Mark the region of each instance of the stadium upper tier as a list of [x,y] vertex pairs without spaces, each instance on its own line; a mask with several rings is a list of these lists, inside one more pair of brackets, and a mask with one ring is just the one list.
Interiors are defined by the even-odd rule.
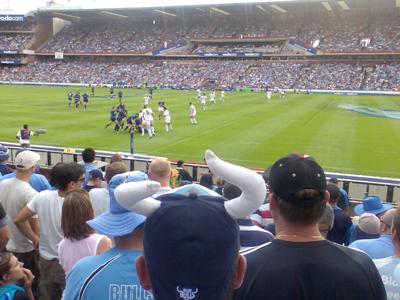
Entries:
[[7,67],[0,69],[0,78],[5,81],[34,82],[54,82],[77,83],[115,84],[133,87],[139,87],[147,84],[173,88],[206,88],[214,85],[218,88],[227,89],[233,89],[240,87],[264,88],[266,85],[274,87],[285,88],[347,90],[400,90],[400,63],[378,64],[365,66],[356,63],[352,64],[337,63],[333,64],[287,63],[263,63],[259,61],[186,61],[152,62],[140,63],[128,60],[103,60],[68,59],[64,61],[42,60],[17,68]]
[[[166,24],[141,23],[137,24],[130,22],[106,24],[102,23],[88,23],[82,22],[66,27],[45,45],[41,51],[46,52],[62,51],[67,52],[119,52],[142,53],[176,44],[183,41],[189,41],[195,39],[224,39],[273,38],[282,37],[287,39],[292,38],[301,42],[310,48],[315,41],[319,41],[318,49],[322,51],[387,51],[400,50],[400,18],[380,20],[361,20],[335,18],[333,19],[309,20],[299,19],[279,21],[251,20],[214,19],[200,21],[190,24],[179,22],[170,22]],[[215,45],[197,45],[193,48],[189,49],[188,53],[202,51],[206,48],[212,50]],[[224,44],[222,50],[228,52],[237,50],[237,44]],[[281,52],[282,48],[272,44],[270,52]],[[246,46],[254,49],[254,44]]]

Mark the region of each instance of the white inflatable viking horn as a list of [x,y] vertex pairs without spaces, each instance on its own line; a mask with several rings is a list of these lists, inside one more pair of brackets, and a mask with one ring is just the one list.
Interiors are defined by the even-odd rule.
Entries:
[[[254,212],[260,206],[264,200],[266,195],[266,188],[263,178],[255,172],[249,169],[231,164],[220,159],[211,151],[207,150],[205,154],[205,159],[211,171],[216,175],[240,188],[242,192],[241,196],[225,202],[225,208],[229,215],[236,219],[243,218]],[[152,215],[160,206],[161,202],[156,199],[149,197],[158,191],[160,187],[159,183],[152,181],[142,181],[140,182],[130,182],[119,185],[115,190],[115,197],[119,204],[125,208],[148,217]]]
[[225,202],[225,207],[227,211],[233,218],[238,219],[246,217],[255,211],[264,201],[266,194],[266,190],[265,183],[262,177],[254,171],[246,168],[231,164],[220,159],[210,150],[206,150],[205,157],[207,164],[212,172],[226,181],[239,187],[242,192],[241,196],[238,197]]
[[148,217],[152,215],[160,206],[162,202],[150,197],[160,190],[160,183],[153,181],[140,181],[138,182],[132,182],[124,183],[120,185],[115,189],[114,194],[117,201],[120,205],[127,209]]

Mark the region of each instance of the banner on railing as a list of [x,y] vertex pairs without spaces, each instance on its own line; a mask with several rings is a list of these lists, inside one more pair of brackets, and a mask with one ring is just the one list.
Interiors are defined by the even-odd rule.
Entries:
[[0,54],[19,54],[19,51],[17,50],[0,50]]
[[198,54],[200,55],[198,56],[209,57],[261,57],[263,53],[259,52],[203,52]]
[[21,64],[21,61],[19,60],[0,60],[1,65],[2,64],[17,65]]
[[55,54],[55,59],[59,60],[63,60],[63,52],[55,52],[54,56]]

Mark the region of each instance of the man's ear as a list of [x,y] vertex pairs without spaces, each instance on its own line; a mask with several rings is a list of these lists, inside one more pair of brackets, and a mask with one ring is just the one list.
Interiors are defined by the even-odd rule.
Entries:
[[247,263],[246,258],[242,255],[239,254],[236,265],[236,270],[233,282],[233,288],[236,289],[240,288],[241,284],[242,285],[247,267]]
[[327,190],[324,195],[324,202],[327,202],[330,198],[330,194]]
[[138,275],[141,286],[146,290],[152,290],[152,285],[146,263],[145,258],[142,254],[141,256],[137,257],[135,262],[137,275]]

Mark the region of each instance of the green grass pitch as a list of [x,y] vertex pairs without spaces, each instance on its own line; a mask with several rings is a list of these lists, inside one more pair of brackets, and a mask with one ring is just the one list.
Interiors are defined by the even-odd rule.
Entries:
[[[302,152],[313,156],[327,171],[391,177],[400,177],[400,156],[398,151],[400,136],[400,120],[372,117],[340,109],[336,106],[341,103],[395,110],[400,110],[398,97],[287,94],[284,101],[274,94],[271,103],[267,103],[264,93],[238,92],[226,93],[225,103],[220,103],[218,91],[216,105],[207,104],[207,110],[202,113],[199,101],[195,100],[195,91],[183,91],[155,90],[150,106],[157,115],[157,102],[163,97],[171,114],[173,131],[168,133],[164,131],[164,122],[155,118],[156,137],[152,139],[135,134],[135,153],[164,156],[174,160],[181,159],[194,162],[202,162],[204,151],[209,148],[225,160],[245,166],[264,169],[280,157],[291,152]],[[104,129],[104,125],[108,122],[110,107],[119,103],[117,99],[101,98],[90,98],[88,110],[68,108],[66,95],[69,90],[75,92],[77,88],[0,85],[0,98],[2,113],[0,131],[0,140],[15,142],[16,131],[25,123],[29,123],[31,129],[44,128],[48,130],[47,134],[32,138],[31,143],[36,144],[83,148],[89,146],[99,149],[112,151],[129,152],[129,136],[128,132],[114,133],[111,127]],[[123,94],[137,94],[123,99],[130,113],[138,111],[142,107],[144,90],[123,89]],[[188,104],[192,100],[197,108],[198,126],[190,126]],[[96,88],[96,96],[108,95],[108,89]],[[85,88],[78,88],[82,93]]]

